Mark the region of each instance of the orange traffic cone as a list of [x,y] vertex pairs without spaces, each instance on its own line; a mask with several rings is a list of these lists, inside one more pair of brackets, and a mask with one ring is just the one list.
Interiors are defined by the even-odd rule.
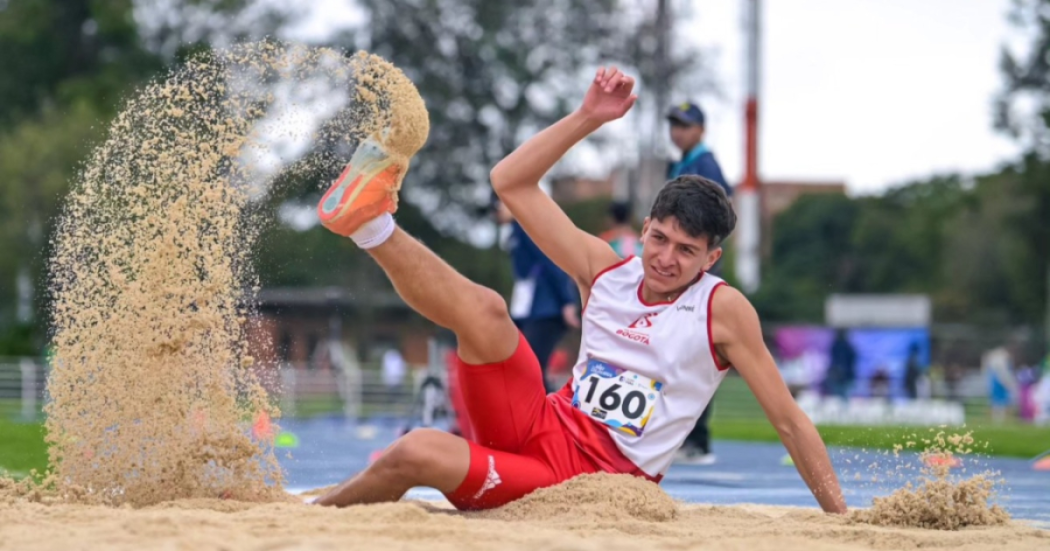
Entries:
[[930,467],[947,466],[950,468],[958,468],[962,466],[961,460],[949,454],[931,454],[924,457],[925,464]]
[[270,440],[273,436],[273,428],[270,417],[267,412],[263,410],[258,413],[252,427],[252,432],[254,437],[259,440]]

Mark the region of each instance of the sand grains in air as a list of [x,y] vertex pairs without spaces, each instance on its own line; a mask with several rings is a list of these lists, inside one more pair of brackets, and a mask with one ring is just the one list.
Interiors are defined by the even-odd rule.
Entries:
[[[262,42],[200,56],[139,90],[124,106],[81,171],[67,198],[54,236],[50,272],[53,367],[47,382],[46,428],[50,452],[50,475],[35,489],[55,500],[138,506],[176,499],[219,497],[258,501],[283,500],[282,477],[269,436],[249,430],[255,420],[280,416],[263,387],[275,368],[251,357],[248,340],[258,282],[251,255],[264,221],[254,201],[266,195],[269,180],[280,171],[316,175],[321,189],[337,175],[361,139],[378,139],[404,163],[422,146],[429,130],[426,108],[411,82],[391,64],[366,52],[347,57],[333,51]],[[282,158],[282,148],[273,145],[298,131],[306,152],[296,159]],[[309,93],[338,100],[323,116],[295,108],[310,100]],[[297,112],[303,121],[286,120]]]

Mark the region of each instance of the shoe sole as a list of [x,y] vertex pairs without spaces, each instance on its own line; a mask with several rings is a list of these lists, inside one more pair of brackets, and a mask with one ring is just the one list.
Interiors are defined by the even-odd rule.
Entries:
[[[354,231],[363,223],[385,212],[391,212],[395,205],[392,194],[401,170],[390,157],[383,155],[365,160],[357,171],[354,159],[351,161],[322,198],[318,205],[317,212],[321,222],[326,228],[343,235],[348,235]],[[373,202],[355,207],[355,203],[362,193],[370,189],[374,189],[377,185],[383,187],[383,195]]]

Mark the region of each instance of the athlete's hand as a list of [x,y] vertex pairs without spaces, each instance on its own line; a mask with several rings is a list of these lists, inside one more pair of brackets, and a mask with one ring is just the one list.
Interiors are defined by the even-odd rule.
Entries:
[[582,104],[580,110],[586,117],[599,123],[603,123],[618,119],[625,115],[635,103],[637,96],[633,94],[634,79],[624,74],[614,67],[607,68],[600,67],[586,94]]

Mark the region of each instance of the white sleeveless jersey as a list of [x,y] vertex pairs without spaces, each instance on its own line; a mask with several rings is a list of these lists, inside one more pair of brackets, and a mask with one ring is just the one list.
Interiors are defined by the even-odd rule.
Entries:
[[652,477],[662,476],[724,378],[728,367],[718,365],[711,337],[710,306],[714,290],[725,282],[719,278],[705,273],[673,302],[647,303],[642,298],[643,265],[640,258],[631,257],[599,274],[592,286],[582,321],[582,340],[579,358],[573,369],[572,405],[608,429],[619,450],[641,470]]

